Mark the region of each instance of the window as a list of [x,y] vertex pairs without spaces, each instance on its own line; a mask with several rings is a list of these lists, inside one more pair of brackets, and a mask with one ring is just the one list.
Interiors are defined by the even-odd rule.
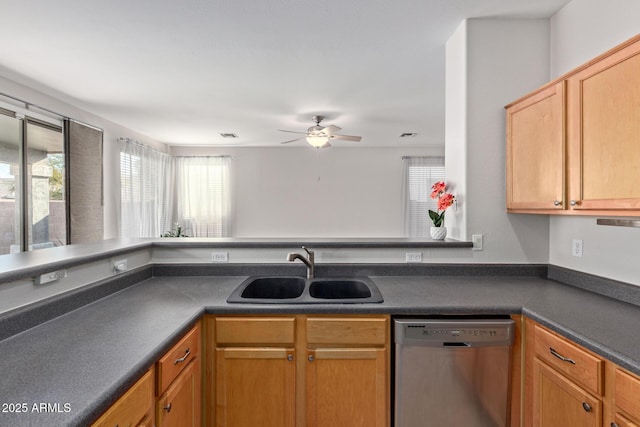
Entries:
[[445,177],[444,158],[440,157],[404,157],[404,182],[403,193],[405,216],[405,235],[408,237],[428,237],[431,221],[428,214],[428,210],[437,210],[437,205],[436,201],[430,198],[431,190],[431,186],[438,181],[443,181]]
[[66,174],[67,170],[64,146],[64,139],[61,120],[47,118],[37,119],[8,110],[0,109],[0,215],[3,219],[0,229],[0,254],[4,254],[64,245],[68,239]]
[[230,235],[231,209],[230,178],[230,157],[175,157],[174,161],[176,172],[177,220],[191,237],[226,237]]
[[171,157],[154,149],[127,139],[120,139],[121,148],[120,159],[121,194],[121,209],[120,236],[127,237],[159,237],[171,228],[172,200],[173,191]]

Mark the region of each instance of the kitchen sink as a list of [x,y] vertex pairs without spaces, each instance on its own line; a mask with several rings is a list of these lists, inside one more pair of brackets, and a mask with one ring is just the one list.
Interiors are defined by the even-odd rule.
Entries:
[[315,278],[307,279],[295,276],[252,276],[243,281],[232,293],[226,301],[230,303],[273,304],[322,304],[379,303],[383,302],[383,298],[375,284],[367,277],[331,278]]
[[300,297],[305,289],[305,279],[300,277],[259,277],[247,283],[240,294],[241,298],[256,299],[288,299]]
[[329,299],[370,298],[372,294],[369,286],[363,280],[349,279],[319,279],[312,282],[309,287],[309,293],[311,297],[316,298]]

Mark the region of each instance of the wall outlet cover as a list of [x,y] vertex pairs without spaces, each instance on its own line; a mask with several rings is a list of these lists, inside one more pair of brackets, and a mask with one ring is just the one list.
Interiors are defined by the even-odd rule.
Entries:
[[477,251],[482,251],[483,249],[483,235],[481,234],[473,234],[472,236],[472,240],[473,246],[472,250]]
[[579,239],[573,239],[572,244],[572,255],[575,257],[582,257],[583,255],[583,240]]
[[228,262],[228,252],[212,252],[211,262],[220,262],[225,263],[223,262]]
[[406,262],[409,263],[418,263],[422,262],[422,254],[421,252],[417,252],[413,253],[407,252],[406,255]]

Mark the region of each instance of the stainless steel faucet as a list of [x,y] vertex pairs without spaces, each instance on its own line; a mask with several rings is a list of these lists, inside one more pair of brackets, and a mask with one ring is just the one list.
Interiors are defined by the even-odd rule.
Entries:
[[307,278],[313,278],[314,276],[315,265],[314,256],[314,251],[311,251],[304,246],[301,247],[307,254],[306,258],[302,255],[298,253],[288,253],[287,257],[287,261],[292,262],[298,259],[306,265],[307,269]]

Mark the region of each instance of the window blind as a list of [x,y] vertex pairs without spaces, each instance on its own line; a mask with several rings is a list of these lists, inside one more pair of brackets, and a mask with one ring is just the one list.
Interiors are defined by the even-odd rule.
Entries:
[[431,190],[432,185],[436,182],[445,180],[444,157],[404,157],[404,183],[403,187],[405,234],[408,237],[428,237],[431,221],[428,214],[428,210],[437,210],[437,201],[430,198]]

